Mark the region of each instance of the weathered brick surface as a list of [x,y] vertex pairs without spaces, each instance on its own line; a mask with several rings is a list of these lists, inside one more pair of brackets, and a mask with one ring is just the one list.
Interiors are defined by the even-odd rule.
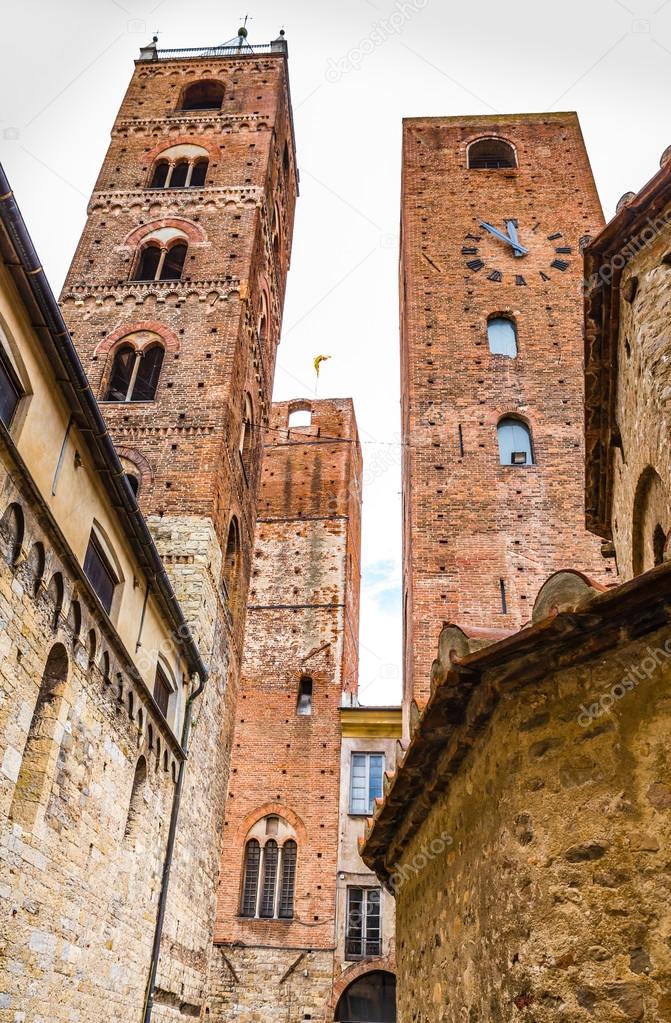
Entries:
[[[138,62],[112,132],[111,143],[90,202],[88,219],[61,297],[62,308],[98,398],[104,398],[116,347],[134,330],[154,331],[162,338],[166,352],[154,402],[103,404],[111,435],[141,477],[139,499],[187,617],[211,667],[211,676],[196,716],[166,919],[154,1018],[167,1021],[199,1013],[204,1002],[242,643],[264,426],[268,417],[290,251],[297,183],[285,56],[275,55]],[[140,243],[151,230],[176,227],[190,240],[181,281],[140,283],[130,280]],[[153,162],[166,148],[183,143],[200,145],[209,152],[206,186],[195,189],[149,189]],[[221,111],[179,111],[177,102],[185,86],[203,78],[222,82],[226,93]],[[241,549],[234,586],[223,587],[222,572],[231,516],[239,520]],[[244,466],[239,447],[247,393],[253,408],[252,442]]]
[[[668,625],[639,641],[629,641],[567,669],[550,671],[540,680],[520,688],[514,661],[505,666],[506,682],[494,671],[485,678],[468,714],[468,754],[451,776],[396,864],[399,1023],[462,1023],[463,1019],[499,1022],[527,1019],[543,1023],[612,1023],[629,1020],[671,1021],[670,900],[667,879],[671,824],[671,766],[668,739],[671,632]],[[583,713],[596,702],[599,716],[591,718]],[[494,703],[496,708],[491,717],[483,710]]]
[[[211,988],[210,1018],[219,1021],[299,1021],[309,1012],[312,1019],[324,1020],[332,983],[335,930],[340,770],[340,704],[343,691],[355,692],[359,578],[361,457],[352,405],[349,400],[313,401],[311,426],[287,430],[290,402],[273,405],[262,471],[259,510],[224,839]],[[288,820],[297,835],[298,853],[294,919],[290,920],[253,920],[238,916],[245,840],[253,823],[272,812]],[[301,674],[313,678],[312,715],[295,713]],[[299,954],[306,954],[290,980],[281,979]]]
[[[427,699],[430,665],[442,623],[512,630],[529,620],[535,597],[547,574],[568,564],[608,582],[615,570],[599,556],[599,541],[585,532],[583,500],[582,262],[578,242],[600,229],[602,215],[576,115],[552,114],[465,118],[417,118],[404,121],[401,270],[402,411],[405,446],[404,473],[405,699]],[[499,465],[496,423],[507,412],[531,423],[536,464],[522,468]],[[509,139],[518,151],[517,169],[467,170],[466,152],[469,141],[491,134]],[[518,326],[518,356],[514,359],[489,354],[486,319],[497,312],[513,316]],[[480,218],[504,229],[504,218],[516,218],[528,255],[519,260],[476,224]],[[468,270],[462,247],[476,247],[486,266],[478,272]],[[550,267],[558,245],[572,247],[565,273]],[[501,283],[487,279],[493,268],[503,271]],[[507,612],[502,611],[500,580],[505,583]],[[516,275],[523,275],[527,285],[515,285]],[[558,231],[562,239],[547,240]]]

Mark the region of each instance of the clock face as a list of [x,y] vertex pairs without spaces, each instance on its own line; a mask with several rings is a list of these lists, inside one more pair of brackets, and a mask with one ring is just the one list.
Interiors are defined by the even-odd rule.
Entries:
[[522,225],[515,219],[509,218],[499,222],[477,219],[473,228],[465,235],[461,249],[467,273],[480,275],[493,283],[507,283],[522,287],[547,282],[560,277],[569,270],[574,250],[561,231],[547,231],[539,221],[531,221],[529,226]]

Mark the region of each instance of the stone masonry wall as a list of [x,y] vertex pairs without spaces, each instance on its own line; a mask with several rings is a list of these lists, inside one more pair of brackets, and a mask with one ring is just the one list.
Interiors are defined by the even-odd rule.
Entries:
[[[609,651],[522,688],[509,681],[483,680],[483,704],[498,690],[501,700],[484,728],[478,718],[479,702],[474,705],[468,719],[480,735],[446,791],[433,791],[429,816],[407,847],[397,872],[397,950],[399,978],[399,1023],[514,1023],[615,1023],[629,1021],[671,1022],[671,898],[667,881],[671,835],[671,763],[668,740],[671,682],[671,631],[667,627],[615,652]],[[594,705],[609,712],[584,713]]]
[[[622,276],[620,295],[620,332],[618,341],[616,419],[622,445],[614,449],[612,530],[620,572],[626,579],[656,563],[652,540],[657,524],[667,536],[671,530],[671,458],[668,404],[671,394],[670,345],[668,326],[671,307],[671,265],[661,262],[671,249],[671,207],[667,207],[658,219],[658,224],[667,219],[667,224],[628,264]],[[631,281],[637,280],[635,295],[629,300]]]
[[[26,523],[22,549],[15,562],[5,536],[0,537],[0,896],[4,908],[0,925],[0,1021],[46,1023],[100,1018],[103,1004],[105,1018],[116,1023],[139,1017],[146,985],[167,835],[180,754],[178,745],[154,707],[116,633],[73,574],[71,556],[31,504],[3,461],[0,465],[1,511],[13,500],[22,506]],[[27,740],[50,651],[67,664],[67,672],[30,748]],[[56,571],[64,577],[65,595],[57,623],[49,586]],[[147,761],[146,780],[131,798],[136,767],[141,756]],[[36,543],[45,548],[45,569],[40,574]],[[77,627],[74,609],[78,601],[82,623]]]

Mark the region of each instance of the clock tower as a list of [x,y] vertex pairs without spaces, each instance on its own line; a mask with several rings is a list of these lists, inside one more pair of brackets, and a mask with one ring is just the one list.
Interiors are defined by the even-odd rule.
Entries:
[[443,622],[455,623],[476,640],[493,641],[529,622],[537,592],[551,572],[573,565],[604,584],[615,580],[615,564],[602,558],[599,541],[584,528],[582,332],[582,247],[603,225],[603,217],[577,117],[573,112],[506,116],[415,118],[404,121],[400,287],[404,461],[404,704],[428,699],[431,666]]

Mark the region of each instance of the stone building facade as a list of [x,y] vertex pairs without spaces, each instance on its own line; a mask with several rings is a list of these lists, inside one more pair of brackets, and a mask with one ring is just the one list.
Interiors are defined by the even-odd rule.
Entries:
[[[347,966],[357,965],[351,981],[383,961],[383,943],[360,943],[348,959],[345,953],[346,886],[340,882],[345,843],[358,861],[348,799],[342,796],[342,781],[349,782],[349,769],[340,768],[344,748],[342,714],[357,714],[357,710],[341,711],[342,703],[356,706],[360,568],[361,485],[362,460],[352,401],[279,402],[273,406],[263,460],[255,550],[247,612],[247,623],[224,834],[211,981],[210,1020],[221,1022],[332,1020],[348,980],[337,986]],[[394,741],[394,719],[377,721],[388,737],[370,736],[376,751]],[[389,900],[384,950],[388,957],[393,925],[393,900]],[[379,885],[359,860],[360,868],[379,896]],[[371,807],[368,799],[358,818],[358,831]]]
[[470,635],[491,639],[509,633],[530,619],[534,598],[547,574],[569,562],[605,583],[615,578],[614,565],[601,557],[599,543],[584,530],[582,368],[581,247],[603,225],[602,212],[576,115],[553,113],[509,116],[414,118],[403,121],[400,296],[402,421],[403,426],[405,705],[426,700],[431,659],[443,622],[457,623]]
[[192,747],[154,999],[156,1019],[171,1020],[204,1012],[230,755],[235,713],[264,429],[268,419],[291,245],[297,179],[285,40],[281,37],[267,46],[160,51],[154,43],[143,50],[112,130],[111,143],[89,204],[87,221],[61,296],[61,307],[114,440],[184,612],[212,670]]
[[4,912],[0,928],[0,1018],[4,1022],[94,1019],[104,1010],[108,1020],[140,1019],[149,981],[158,916],[167,891],[166,867],[173,857],[172,826],[177,822],[186,766],[189,721],[200,716],[207,673],[109,437],[5,177],[0,168],[0,755],[0,891]]
[[[509,637],[488,642],[453,625],[443,627],[431,675],[431,696],[386,787],[385,800],[368,826],[362,857],[396,894],[399,1023],[455,1023],[464,1019],[611,1022],[618,1020],[671,1021],[671,901],[665,880],[671,841],[671,764],[667,744],[671,674],[671,565],[663,558],[669,498],[663,430],[667,340],[662,325],[670,294],[664,259],[668,244],[668,168],[663,169],[637,196],[628,196],[615,218],[591,244],[586,254],[587,525],[600,536],[612,536],[626,583],[607,588],[570,568],[551,575],[536,595],[531,623]],[[651,468],[660,478],[644,514],[636,502]]]
[[586,251],[586,356],[587,527],[613,541],[621,575],[628,579],[664,560],[671,523],[671,460],[668,405],[671,394],[668,335],[671,272],[671,152],[666,152],[660,170],[638,194],[628,193],[620,202],[616,216]]

